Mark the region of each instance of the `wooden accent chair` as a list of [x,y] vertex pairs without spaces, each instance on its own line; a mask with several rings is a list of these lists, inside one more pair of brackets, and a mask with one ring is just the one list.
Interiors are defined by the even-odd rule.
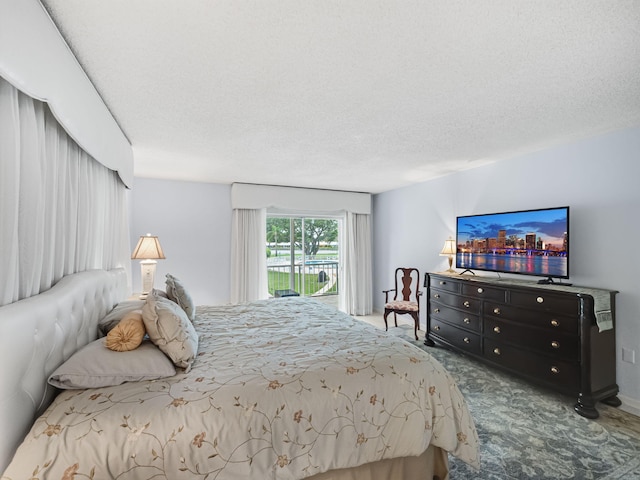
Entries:
[[[387,317],[390,312],[394,314],[395,325],[397,328],[397,314],[409,314],[414,320],[415,325],[414,332],[416,340],[418,340],[418,336],[417,332],[420,328],[419,323],[419,298],[423,292],[419,290],[420,276],[418,269],[414,268],[397,268],[395,272],[395,289],[384,290],[385,296],[385,306],[384,315],[385,329],[388,330]],[[389,292],[394,292],[393,300],[389,300]],[[416,298],[412,301],[412,295]]]

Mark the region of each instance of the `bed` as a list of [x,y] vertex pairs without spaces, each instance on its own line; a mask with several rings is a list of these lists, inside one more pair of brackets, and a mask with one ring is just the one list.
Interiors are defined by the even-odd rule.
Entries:
[[[196,352],[181,354],[190,361],[180,363],[167,353],[176,372],[110,386],[63,389],[48,406],[57,390],[46,383],[78,353],[100,342],[98,324],[123,296],[124,273],[96,271],[71,275],[42,295],[0,308],[0,336],[2,344],[2,442],[3,479],[52,478],[209,478],[311,479],[448,478],[448,453],[478,468],[478,438],[468,408],[454,381],[436,360],[419,348],[316,301],[295,296],[235,305],[197,307],[189,320],[196,335]],[[158,346],[146,339],[141,345],[157,353]]]

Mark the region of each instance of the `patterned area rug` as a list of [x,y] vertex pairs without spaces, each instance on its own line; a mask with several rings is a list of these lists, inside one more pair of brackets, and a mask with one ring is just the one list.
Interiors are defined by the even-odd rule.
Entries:
[[595,420],[589,420],[576,414],[573,409],[575,399],[542,389],[464,356],[439,347],[431,348],[423,344],[423,332],[419,341],[414,340],[412,326],[389,327],[389,333],[399,336],[427,351],[439,360],[456,379],[474,417],[481,444],[481,469],[479,473],[451,456],[451,479],[608,479],[640,480],[640,418],[615,408],[600,403],[596,406],[601,416]]

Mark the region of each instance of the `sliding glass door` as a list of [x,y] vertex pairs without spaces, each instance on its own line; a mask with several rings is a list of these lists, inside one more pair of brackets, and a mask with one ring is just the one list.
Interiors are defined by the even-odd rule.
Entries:
[[339,293],[339,233],[341,221],[336,218],[323,218],[291,216],[276,216],[268,215],[266,233],[267,231],[266,246],[269,294],[276,297],[290,295],[325,297],[334,297],[336,305]]

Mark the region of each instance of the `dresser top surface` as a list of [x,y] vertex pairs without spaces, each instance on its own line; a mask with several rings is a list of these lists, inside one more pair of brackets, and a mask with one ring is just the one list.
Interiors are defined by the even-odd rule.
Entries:
[[469,274],[450,273],[446,272],[431,272],[427,274],[433,276],[446,277],[450,279],[488,284],[495,286],[532,288],[553,291],[580,294],[586,294],[594,296],[599,296],[603,294],[612,294],[619,293],[615,290],[605,289],[599,288],[557,284],[540,284],[533,280],[506,278],[495,278],[484,276]]

